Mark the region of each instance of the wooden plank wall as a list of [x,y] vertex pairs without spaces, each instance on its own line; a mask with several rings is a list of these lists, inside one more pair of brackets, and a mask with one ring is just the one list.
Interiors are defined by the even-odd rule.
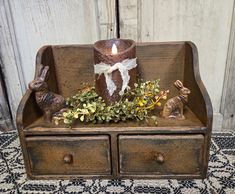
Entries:
[[[8,131],[12,129],[13,129],[10,112],[8,104],[7,97],[5,92],[5,88],[3,82],[3,78],[1,70],[0,71],[0,131]],[[0,63],[1,65],[1,61]]]
[[10,104],[13,115],[15,115],[17,108],[19,102],[23,94],[23,90],[25,89],[24,82],[21,72],[21,68],[19,55],[15,37],[11,14],[10,13],[9,3],[8,1],[0,0],[0,27],[1,25],[0,32],[1,36],[0,41],[0,50],[1,66],[2,72],[4,76],[4,80],[7,86],[8,94],[9,101],[11,102]]
[[233,16],[231,29],[230,36],[230,42],[228,50],[227,63],[225,75],[223,91],[223,95],[221,105],[221,111],[223,115],[223,126],[222,124],[223,129],[235,129],[235,6],[234,4],[233,12]]
[[214,128],[221,128],[222,124],[222,116],[220,113],[221,98],[222,94],[225,69],[226,65],[227,50],[228,46],[234,0],[221,1],[209,0],[199,0],[195,1],[189,0],[120,0],[120,33],[122,38],[131,38],[137,41],[145,42],[146,41],[173,41],[188,40],[192,41],[197,45],[199,52],[199,57],[200,71],[202,79],[207,88],[211,98],[214,110]]
[[12,0],[0,0],[0,32],[1,36],[0,41],[0,50],[3,66],[3,72],[5,76],[5,81],[8,87],[8,92],[11,104],[11,109],[14,118],[17,107],[20,100],[27,87],[27,83],[34,78],[35,58],[37,50],[44,45],[53,44],[75,44],[92,43],[99,39],[104,39],[116,37],[115,18],[115,0],[72,0],[26,0],[22,1]]

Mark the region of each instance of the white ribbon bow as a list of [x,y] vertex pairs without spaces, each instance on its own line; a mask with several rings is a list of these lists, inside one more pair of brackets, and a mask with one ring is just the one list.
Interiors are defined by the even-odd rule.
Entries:
[[136,59],[137,58],[132,59],[126,59],[121,62],[119,62],[115,64],[112,66],[108,64],[106,64],[102,62],[94,65],[94,70],[95,74],[99,74],[100,76],[103,72],[106,80],[106,82],[107,88],[110,96],[112,96],[114,92],[117,88],[112,79],[112,72],[116,70],[119,70],[123,82],[121,92],[120,90],[119,95],[123,95],[124,94],[124,90],[128,87],[128,85],[130,78],[128,71],[136,67],[137,66]]

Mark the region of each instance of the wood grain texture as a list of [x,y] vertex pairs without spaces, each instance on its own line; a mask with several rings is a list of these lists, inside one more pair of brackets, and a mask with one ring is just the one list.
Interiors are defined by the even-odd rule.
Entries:
[[235,83],[234,85],[235,79],[235,5],[234,3],[232,24],[231,28],[229,45],[228,52],[226,69],[224,82],[223,91],[223,95],[221,105],[221,111],[223,115],[223,123],[222,125],[224,129],[235,129],[235,94]]
[[[91,174],[89,175],[102,174],[111,174],[110,151],[110,145],[108,136],[83,136],[65,137],[67,136],[59,137],[54,136],[36,137],[35,136],[26,138],[26,142],[29,156],[30,164],[31,169],[34,175],[46,174],[61,175],[71,174],[82,175]],[[70,156],[71,158],[66,160],[66,156]]]
[[177,80],[183,80],[184,65],[185,51],[184,42],[179,42],[170,44],[160,43],[145,43],[141,44],[141,42],[137,47],[136,51],[138,67],[139,74],[140,74],[142,79],[147,80],[151,80],[160,79],[160,85],[163,90],[170,90],[169,98],[178,95],[178,90],[174,87],[173,83]]
[[15,120],[17,108],[24,91],[25,91],[25,84],[20,63],[20,59],[18,53],[18,46],[16,42],[16,40],[13,23],[13,19],[11,16],[11,12],[10,8],[9,1],[0,0],[0,32],[1,36],[0,41],[0,56],[2,73],[3,73],[5,82],[9,100],[11,102],[10,105],[11,113],[12,111],[13,120]]
[[[160,84],[163,89],[170,89],[171,91],[170,97],[171,96],[178,94],[178,91],[174,88],[173,83],[176,79],[183,80],[184,56],[185,50],[184,46],[184,42],[180,42],[176,43],[171,43],[167,44],[163,43],[147,43],[140,46],[136,48],[136,52],[138,67],[140,73],[142,78],[146,80],[159,79],[161,80]],[[67,46],[66,45],[62,46],[52,46],[55,64],[55,68],[59,90],[59,93],[66,97],[73,94],[82,87],[82,82],[94,84],[93,53],[93,49],[92,45]],[[70,75],[70,81],[63,75],[68,74]]]
[[27,84],[33,79],[35,68],[34,63],[37,50],[44,45],[53,44],[59,44],[94,43],[96,40],[101,39],[114,38],[116,34],[115,21],[115,0],[103,0],[97,1],[93,0],[89,1],[85,0],[76,0],[72,1],[68,0],[49,0],[45,1],[35,0],[16,1],[12,0],[1,0],[0,3],[0,24],[1,26],[0,31],[2,36],[0,40],[0,51],[3,64],[4,73],[6,76],[7,87],[10,98],[11,110],[15,119],[16,110],[20,100],[27,87]]
[[[99,25],[105,22],[108,24],[107,20],[110,20],[110,23],[113,23],[113,19],[109,19],[114,16],[109,13],[109,17],[104,14],[101,18],[102,21],[99,21],[99,7],[104,10],[105,1],[99,3],[96,1],[77,0],[73,1],[61,0],[38,1],[30,0],[24,1],[10,1],[15,27],[16,35],[22,62],[24,66],[24,73],[27,84],[33,77],[34,67],[33,65],[34,57],[37,51],[42,45],[49,44],[57,44],[92,43],[99,39],[100,39],[100,32]],[[114,6],[112,3],[105,6],[107,10],[112,8],[107,6]],[[29,52],[25,53],[30,47],[31,49]]]
[[[19,46],[19,52],[22,60],[23,72],[25,76],[26,84],[33,78],[34,69],[33,62],[37,51],[42,45],[49,44],[54,44],[77,43],[75,42],[84,43],[94,42],[98,37],[98,26],[96,22],[95,1],[80,1],[78,0],[69,2],[64,0],[58,1],[53,0],[47,1],[39,1],[28,0],[24,1],[10,1],[10,5],[12,10],[12,15],[15,26],[16,40]],[[24,51],[28,50],[28,52]]]
[[[120,173],[127,174],[193,174],[199,174],[202,170],[203,147],[204,137],[201,135],[167,135],[137,135],[139,136],[131,135],[120,135],[119,137]],[[161,155],[162,159],[160,160],[158,155]]]
[[[200,78],[198,58],[197,50],[194,44],[187,42],[175,42],[171,43],[145,43],[137,45],[138,70],[142,79],[146,80],[159,79],[161,80],[160,84],[162,89],[170,89],[170,97],[178,95],[178,91],[174,88],[173,83],[176,80],[183,80],[185,86],[192,90],[192,93],[188,104],[190,108],[201,122],[210,129],[212,121],[212,111],[210,99],[204,86]],[[38,52],[37,63],[43,62],[44,65],[50,65],[52,70],[50,79],[48,83],[52,90],[59,93],[65,97],[75,94],[78,89],[82,87],[80,83],[85,82],[94,84],[93,55],[93,49],[92,45],[82,45],[80,46],[75,45],[71,46],[61,46],[45,47]],[[198,122],[190,115],[188,123],[187,120],[183,123],[190,125],[200,126],[200,122]],[[28,99],[24,99],[19,107],[23,107],[26,112],[31,109],[29,105],[24,105]],[[164,119],[162,126],[168,125],[172,122],[164,122]],[[27,122],[23,122],[25,128],[29,123]],[[175,126],[179,125],[179,121],[175,122]],[[31,123],[37,120],[33,117],[35,119],[31,119]],[[28,97],[33,98],[33,96],[28,95]],[[197,122],[191,122],[191,120],[195,120]],[[195,104],[196,100],[199,104]]]
[[99,23],[99,39],[111,39],[116,37],[117,31],[116,26],[115,7],[115,0],[98,0],[100,1],[96,1],[96,6],[98,10],[97,17],[97,19]]
[[[114,128],[112,129],[121,128],[126,128],[127,131],[129,127],[134,128],[134,129],[138,127],[143,128],[147,130],[152,128],[154,129],[159,128],[159,129],[164,128],[171,127],[171,131],[180,127],[193,127],[202,128],[205,126],[197,117],[187,106],[185,109],[185,113],[186,119],[184,120],[167,119],[160,117],[158,119],[158,123],[157,127],[153,122],[146,123],[145,121],[140,121],[138,122],[134,121],[130,121],[115,123],[114,122],[99,124],[86,123],[76,122],[73,125],[74,132],[77,130],[91,131],[102,130],[102,131],[108,128]],[[57,126],[55,124],[51,123],[45,123],[43,117],[39,117],[39,118],[26,127],[26,131],[35,131],[39,128],[55,128],[56,130],[60,129],[64,129],[68,130],[66,126],[66,125],[61,124]]]
[[[19,106],[17,114],[17,126],[19,133],[27,174],[31,179],[68,178],[80,177],[87,178],[180,178],[205,178],[207,172],[211,131],[212,125],[212,107],[209,96],[200,78],[198,58],[197,50],[194,44],[190,42],[172,42],[168,43],[141,43],[136,46],[140,76],[147,80],[159,78],[164,78],[161,82],[165,88],[170,88],[172,84],[171,80],[179,79],[181,78],[185,85],[194,92],[185,111],[186,120],[181,121],[158,118],[159,125],[155,126],[153,123],[135,122],[136,121],[92,125],[92,124],[77,123],[70,129],[62,125],[56,126],[52,124],[45,123],[42,119],[40,110],[36,104],[34,94],[29,89],[24,95]],[[86,81],[94,85],[93,66],[91,62],[93,58],[93,45],[73,45],[61,46],[46,46],[39,50],[36,61],[36,64],[50,65],[52,75],[48,83],[50,88],[66,96],[73,94],[80,86],[81,81]],[[119,168],[119,152],[118,137],[123,136],[139,136],[141,140],[153,150],[157,150],[157,147],[161,147],[161,149],[172,156],[178,148],[177,145],[189,149],[182,149],[182,156],[191,158],[192,166],[188,165],[185,171],[183,169],[184,161],[180,158],[172,159],[169,165],[167,163],[164,171],[158,173],[159,167],[155,165],[152,174],[149,172],[153,165],[147,165],[141,169],[147,173],[120,173]],[[66,165],[71,163],[74,154],[77,153],[85,152],[85,149],[80,147],[79,150],[73,150],[80,145],[80,136],[85,138],[89,136],[94,138],[89,139],[89,144],[95,145],[91,147],[87,146],[87,153],[92,153],[98,145],[96,139],[100,136],[108,137],[110,145],[104,147],[110,147],[111,170],[104,173],[91,171],[87,168],[83,171],[82,166],[77,165],[79,170],[72,174],[72,170],[67,174],[59,161],[65,161]],[[44,171],[45,163],[49,163],[47,151],[45,147],[51,148],[53,152],[58,153],[53,155],[56,163],[53,167]],[[163,150],[163,146],[152,146],[161,144],[162,141],[169,145],[167,150]],[[156,155],[158,163],[164,159],[164,155]],[[50,171],[54,166],[61,170],[57,175],[55,171]],[[151,141],[145,140],[145,135],[149,137],[157,137]],[[176,95],[177,91],[172,90],[170,95]],[[62,152],[66,150],[66,154],[61,158]],[[163,77],[169,71],[169,76]],[[40,158],[39,162],[33,158]],[[41,149],[36,148],[42,144]],[[166,138],[169,136],[173,138]],[[135,162],[131,160],[130,163]]]
[[2,74],[0,70],[0,131],[8,131],[13,129],[12,120],[10,113],[8,104],[7,100],[6,93],[2,77]]
[[151,41],[192,41],[197,45],[200,58],[200,70],[203,82],[205,83],[212,100],[213,108],[217,114],[220,110],[220,104],[222,92],[225,68],[231,23],[233,6],[234,0],[229,0],[225,3],[221,1],[207,0],[208,1],[201,0],[197,1],[183,0],[176,1],[168,0],[120,0],[120,30],[121,38],[130,38],[140,42]]

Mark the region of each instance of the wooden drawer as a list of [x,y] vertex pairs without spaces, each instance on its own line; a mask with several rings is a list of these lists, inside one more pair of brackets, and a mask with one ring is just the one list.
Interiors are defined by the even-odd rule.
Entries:
[[104,174],[106,175],[111,173],[110,156],[110,147],[109,136],[74,136],[76,137],[66,136],[61,137],[55,136],[47,136],[43,137],[30,137],[26,138],[26,142],[28,153],[32,174],[37,175],[76,175],[89,175]]
[[202,166],[203,154],[203,149],[204,135],[136,135],[119,135],[119,169],[121,174],[131,174],[142,175],[140,174],[151,175],[158,174],[160,175],[195,174],[193,175],[200,174]]

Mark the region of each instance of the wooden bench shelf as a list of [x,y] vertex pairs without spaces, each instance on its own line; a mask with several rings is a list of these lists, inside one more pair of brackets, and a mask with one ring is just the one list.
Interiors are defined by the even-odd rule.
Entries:
[[[140,77],[145,80],[160,79],[160,86],[164,89],[170,89],[170,97],[177,95],[178,91],[174,89],[173,82],[178,79],[183,81],[184,86],[191,90],[188,105],[185,111],[186,120],[171,120],[158,118],[158,125],[132,121],[115,123],[91,124],[75,123],[71,129],[61,125],[57,126],[51,123],[46,123],[42,118],[42,113],[38,108],[32,92],[27,90],[20,103],[17,114],[17,124],[28,178],[36,179],[93,177],[102,178],[205,178],[207,172],[212,121],[212,108],[209,96],[200,78],[197,49],[192,42],[169,42],[167,43],[141,43],[137,45],[137,60]],[[93,62],[93,45],[68,45],[66,46],[45,46],[40,49],[36,58],[36,64],[50,65],[50,76],[48,83],[50,90],[67,97],[75,94],[83,82],[94,83]]]

